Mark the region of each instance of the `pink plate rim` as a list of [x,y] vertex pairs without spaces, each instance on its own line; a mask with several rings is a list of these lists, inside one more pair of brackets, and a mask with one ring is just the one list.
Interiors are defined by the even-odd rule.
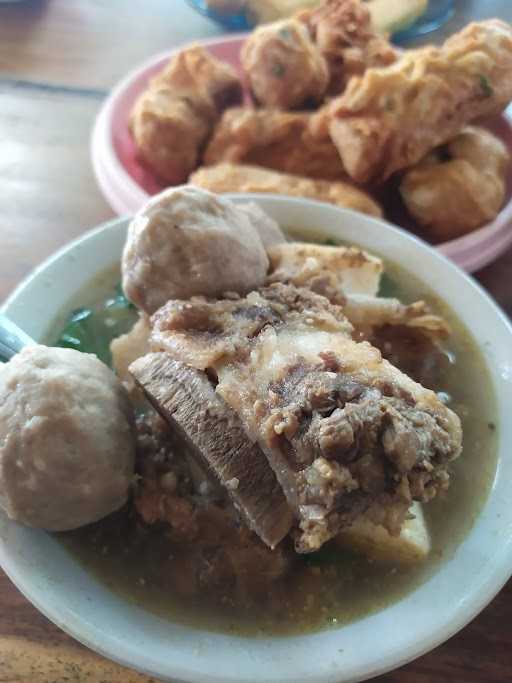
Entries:
[[[128,73],[113,89],[103,104],[94,124],[91,139],[91,157],[93,168],[99,187],[113,210],[119,215],[133,214],[150,198],[150,194],[143,189],[126,170],[116,153],[113,142],[113,133],[115,112],[121,100],[131,93],[137,91],[140,83],[145,82],[148,72],[154,70],[159,63],[166,61],[190,42],[160,53],[150,58]],[[493,261],[512,244],[512,197],[493,222],[467,235],[438,245],[437,249],[468,272],[474,272]],[[243,32],[215,38],[193,41],[194,44],[206,47],[234,46],[243,42],[249,33]],[[502,117],[512,134],[512,106],[503,113]]]

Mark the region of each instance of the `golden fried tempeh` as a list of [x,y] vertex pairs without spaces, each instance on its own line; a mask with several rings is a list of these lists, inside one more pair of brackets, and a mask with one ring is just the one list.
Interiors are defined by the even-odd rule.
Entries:
[[276,193],[293,196],[305,197],[331,203],[375,216],[381,216],[382,212],[379,206],[368,194],[348,183],[340,181],[335,182],[322,180],[313,180],[308,178],[281,173],[255,166],[226,163],[222,163],[215,166],[201,168],[190,176],[189,182],[197,186],[217,193],[236,192]]
[[226,111],[217,126],[205,152],[204,161],[205,165],[213,165],[223,161],[256,165],[287,173],[320,179],[335,180],[346,178],[339,154],[326,129],[315,123],[321,120],[323,109],[315,114],[304,112],[285,112],[267,109],[233,108]]
[[512,26],[502,21],[494,19],[478,23],[472,23],[459,33],[454,35],[440,48],[432,47],[404,53],[400,60],[388,67],[368,69],[362,77],[353,79],[344,94],[332,102],[329,110],[329,131],[339,151],[345,168],[356,182],[383,181],[396,171],[416,163],[433,148],[450,140],[471,120],[500,112],[512,98]]
[[494,219],[503,205],[506,193],[506,171],[511,158],[504,144],[487,130],[467,125],[462,132],[441,150],[435,150],[405,174],[400,185],[400,192],[410,213],[433,237],[443,240],[454,239]]

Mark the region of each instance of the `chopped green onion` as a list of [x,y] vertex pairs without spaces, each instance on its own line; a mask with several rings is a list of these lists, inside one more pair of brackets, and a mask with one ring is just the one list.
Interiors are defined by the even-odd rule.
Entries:
[[479,81],[481,90],[484,97],[490,97],[492,96],[494,92],[492,87],[487,77],[483,75],[479,75]]
[[272,64],[271,68],[271,72],[274,77],[278,78],[282,78],[284,75],[286,71],[285,67],[280,63],[276,62]]

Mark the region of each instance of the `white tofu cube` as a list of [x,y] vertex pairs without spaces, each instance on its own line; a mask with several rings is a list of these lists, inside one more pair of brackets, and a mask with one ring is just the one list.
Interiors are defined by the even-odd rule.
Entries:
[[365,519],[359,520],[337,536],[336,543],[341,547],[357,551],[371,559],[389,563],[408,564],[422,561],[429,555],[431,548],[431,540],[421,504],[413,503],[410,511],[414,518],[406,520],[399,536],[391,536],[384,527],[375,524]]

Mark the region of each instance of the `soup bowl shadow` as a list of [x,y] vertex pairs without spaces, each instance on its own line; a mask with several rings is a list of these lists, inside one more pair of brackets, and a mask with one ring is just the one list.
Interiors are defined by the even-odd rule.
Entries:
[[[333,239],[357,245],[409,270],[453,310],[480,345],[493,383],[497,403],[498,466],[492,490],[473,528],[449,559],[418,588],[393,605],[345,626],[300,636],[272,637],[246,637],[216,633],[168,621],[117,595],[88,572],[51,534],[19,525],[0,514],[0,565],[20,590],[47,617],[82,643],[111,659],[164,680],[200,683],[325,683],[361,681],[400,666],[439,645],[463,627],[494,597],[512,573],[512,509],[508,484],[512,479],[512,421],[507,419],[507,409],[512,403],[512,329],[508,320],[478,284],[439,253],[411,235],[380,220],[314,201],[268,195],[235,195],[235,201],[255,201],[284,227],[291,226],[319,240]],[[93,279],[119,261],[129,219],[121,218],[96,228],[65,247],[36,269],[10,296],[1,310],[36,340],[45,340],[51,334],[59,315]]]

